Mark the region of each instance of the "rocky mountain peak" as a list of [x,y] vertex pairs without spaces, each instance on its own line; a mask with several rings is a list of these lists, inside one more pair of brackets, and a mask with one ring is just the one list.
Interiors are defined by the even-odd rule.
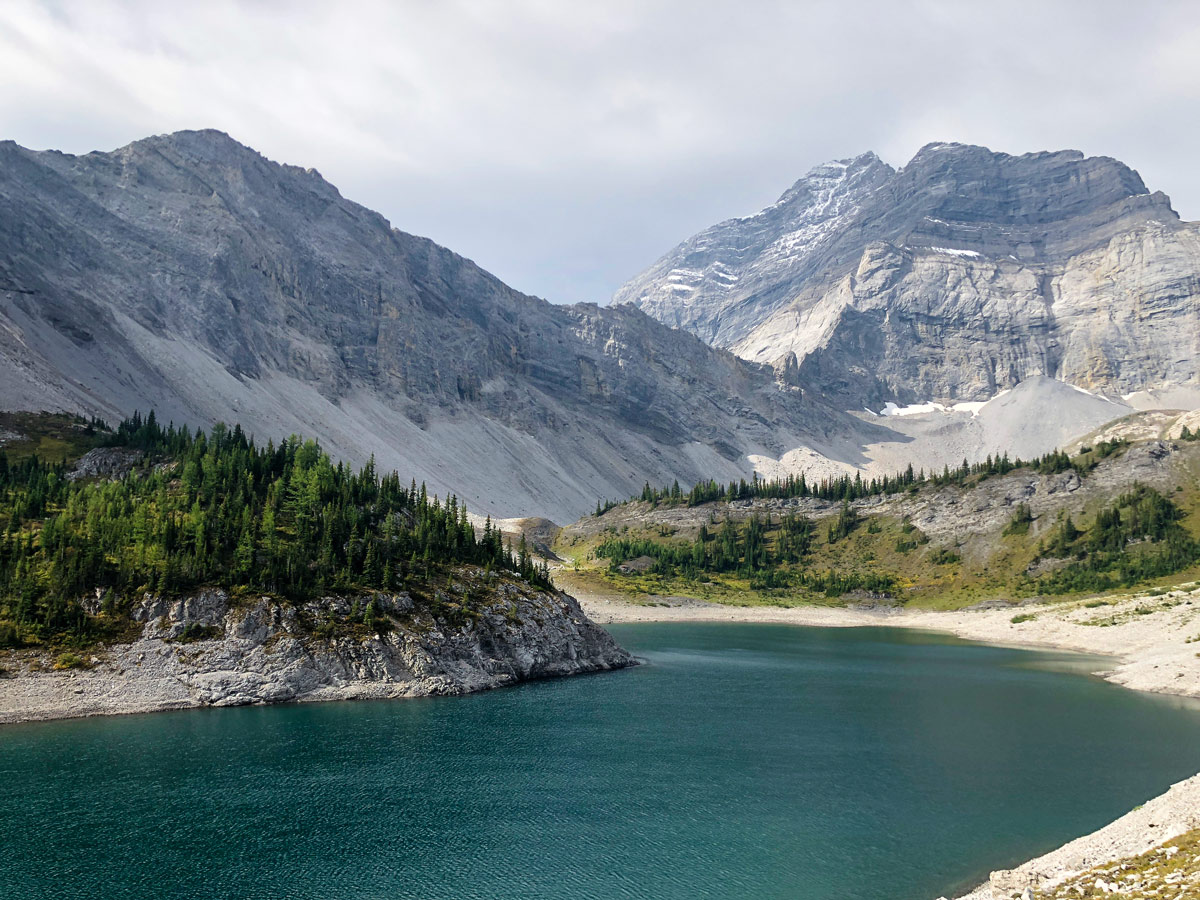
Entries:
[[776,456],[843,417],[778,384],[774,371],[672,330],[635,308],[563,307],[520,294],[464,258],[425,239],[394,230],[383,217],[345,199],[311,170],[276,164],[218,131],[160,135],[111,152],[78,156],[0,147],[0,288],[0,339],[0,408],[69,409],[114,419],[138,409],[191,425],[234,420],[264,439],[294,432],[316,437],[334,454],[356,463],[370,457],[427,482],[434,492],[456,491],[476,510],[573,518],[593,507],[597,497],[626,497],[645,482],[750,476],[756,455]]
[[833,191],[852,191],[866,178],[882,174],[891,175],[895,171],[872,152],[867,152],[856,157],[830,161],[812,168],[800,179],[781,195],[775,206],[814,201],[817,197]]
[[832,161],[816,167],[784,192],[776,203],[751,216],[727,220],[689,239],[619,291],[613,300],[632,303],[669,325],[682,327],[719,346],[728,346],[739,334],[736,316],[729,316],[751,295],[762,308],[774,308],[789,298],[773,288],[784,272],[790,280],[820,274],[821,257],[859,212],[868,196],[888,182],[895,172],[872,152],[850,159]]
[[772,364],[795,352],[803,382],[835,396],[855,410],[865,403],[960,399],[983,400],[1034,375],[1063,379],[1084,388],[1117,394],[1197,382],[1195,297],[1200,296],[1200,263],[1196,226],[1181,222],[1164,193],[1150,192],[1137,172],[1118,160],[1069,150],[1012,155],[965,143],[929,143],[902,168],[894,171],[872,154],[818,166],[784,193],[781,201],[753,216],[721,223],[689,239],[622,288],[616,296],[749,359]]
[[902,232],[905,225],[919,236],[927,231],[930,238],[951,237],[978,243],[980,252],[1020,249],[1022,244],[1043,253],[1077,252],[1085,242],[1094,245],[1150,217],[1178,219],[1164,194],[1151,194],[1136,171],[1110,157],[1086,157],[1077,150],[1032,153],[1016,156],[992,151],[984,147],[959,144],[929,144],[898,172],[882,202],[882,210]]

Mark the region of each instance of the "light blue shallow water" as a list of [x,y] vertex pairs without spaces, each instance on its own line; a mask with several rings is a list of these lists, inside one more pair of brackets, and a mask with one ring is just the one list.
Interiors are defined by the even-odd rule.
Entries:
[[1101,825],[1200,768],[1200,711],[1175,701],[1136,694],[1062,669],[1059,657],[964,644],[940,637],[873,629],[833,630],[744,625],[667,624],[614,627],[617,637],[652,665],[617,673],[540,683],[464,698],[199,711],[0,727],[0,897],[7,898],[763,898],[928,900]]

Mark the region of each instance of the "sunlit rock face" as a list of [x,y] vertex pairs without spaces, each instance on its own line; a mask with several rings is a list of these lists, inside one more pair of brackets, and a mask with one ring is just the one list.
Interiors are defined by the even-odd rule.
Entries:
[[669,324],[679,325],[748,359],[772,363],[796,354],[800,381],[850,408],[889,401],[984,400],[1033,376],[1046,376],[1109,395],[1197,386],[1200,343],[1200,227],[1180,221],[1164,194],[1149,192],[1136,172],[1116,160],[1068,151],[1010,156],[971,146],[932,143],[897,172],[870,154],[817,167],[762,213],[715,226],[690,239],[622,288],[617,296]]

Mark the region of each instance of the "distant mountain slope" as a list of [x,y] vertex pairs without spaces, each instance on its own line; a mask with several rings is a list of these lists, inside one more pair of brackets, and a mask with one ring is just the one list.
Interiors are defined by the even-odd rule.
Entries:
[[1194,580],[1200,571],[1200,501],[1194,476],[1200,461],[1200,444],[1194,440],[1149,439],[1134,443],[1090,444],[1071,458],[1059,452],[1017,468],[996,458],[969,471],[954,467],[931,478],[874,486],[862,482],[786,491],[781,484],[738,499],[668,498],[629,502],[561,529],[553,548],[567,563],[571,587],[731,602],[786,605],[809,601],[962,608],[982,601],[1001,607],[1028,598],[1090,593],[1150,584],[1176,585]]
[[930,144],[897,172],[870,154],[817,167],[759,215],[723,222],[689,239],[618,291],[616,298],[751,360],[778,362],[796,354],[800,381],[822,391],[844,408],[935,400],[983,401],[1034,376],[1046,376],[1115,397],[1150,390],[1200,398],[1200,225],[1181,222],[1163,193],[1149,193],[1138,174],[1116,160],[1068,151],[1013,156],[958,144]]
[[273,163],[219,132],[203,131],[148,138],[113,152],[72,156],[0,143],[0,409],[66,409],[116,418],[137,408],[195,425],[236,420],[263,437],[293,431],[317,438],[334,454],[359,464],[375,453],[381,465],[427,480],[431,491],[455,490],[475,511],[575,518],[602,496],[628,496],[644,482],[749,476],[752,456],[776,457],[797,446],[814,446],[822,454],[853,460],[858,445],[885,432],[836,413],[762,367],[716,350],[631,308],[561,307],[516,292],[470,262],[428,240],[394,230],[383,217],[345,199],[315,171]]

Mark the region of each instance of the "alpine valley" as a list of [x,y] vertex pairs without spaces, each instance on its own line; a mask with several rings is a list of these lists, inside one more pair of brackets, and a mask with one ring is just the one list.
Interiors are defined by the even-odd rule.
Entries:
[[[270,783],[269,825],[226,809],[182,842],[234,842],[183,878],[197,896],[264,873],[245,847],[274,832],[292,848],[344,846],[371,866],[315,850],[313,897],[388,890],[398,896],[532,896],[748,896],[879,897],[962,888],[1103,821],[1200,765],[1191,715],[1046,666],[1074,666],[1144,691],[1200,698],[1200,230],[1121,161],[1066,151],[1010,155],[958,144],[929,144],[898,171],[870,153],[816,167],[761,213],[722,222],[688,239],[619,290],[611,305],[560,305],[518,292],[466,259],[345,198],[315,170],[274,162],[218,131],[183,131],[79,156],[0,143],[0,723],[186,708],[470,693],[536,679],[623,669],[624,708],[593,682],[532,686],[495,705],[409,705],[406,713],[270,710],[280,718],[211,718],[208,745],[224,747],[233,722],[282,777],[237,779],[237,809],[255,805],[240,785]],[[1181,898],[1200,888],[1200,774],[1095,834],[991,879],[973,897],[1151,896]],[[27,726],[4,788],[35,786],[36,803],[10,793],[7,807],[44,821],[73,777],[45,778],[40,727]],[[77,862],[44,873],[39,850],[0,861],[0,885],[60,882]],[[108,732],[94,732],[105,803],[144,779],[112,766]],[[1088,652],[1088,659],[1039,658],[896,629],[949,632],[972,641]],[[144,849],[161,828],[130,815],[121,828],[87,827]],[[96,872],[99,886],[160,875],[157,847],[145,867]],[[204,797],[227,770],[224,748],[189,783]],[[285,745],[308,762],[311,793],[277,753]],[[745,776],[708,796],[695,772]],[[64,725],[61,743],[65,760],[90,739]],[[1041,760],[1023,792],[1009,782],[1026,759]],[[845,887],[860,856],[873,860],[861,887]],[[139,724],[129,719],[110,733],[138,746]],[[46,841],[40,823],[16,827],[29,846]],[[1079,780],[1110,764],[1099,790]],[[825,791],[794,791],[802,771]],[[777,625],[881,627],[789,631]],[[303,740],[270,737],[297,724]]]

